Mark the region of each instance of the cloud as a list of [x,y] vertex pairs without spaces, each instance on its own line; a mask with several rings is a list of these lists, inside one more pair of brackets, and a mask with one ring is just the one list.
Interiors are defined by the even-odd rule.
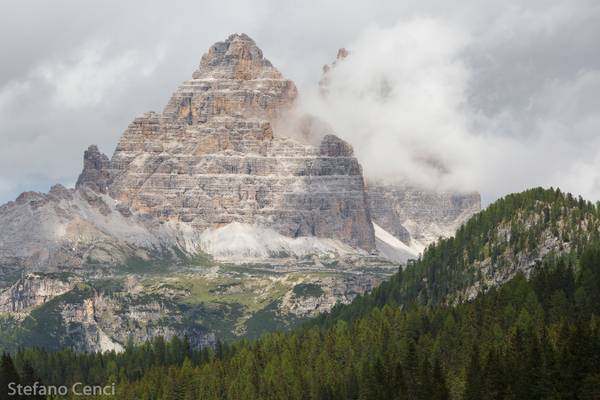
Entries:
[[108,91],[122,85],[129,76],[129,72],[139,64],[139,54],[134,51],[127,51],[110,58],[106,57],[108,42],[96,42],[87,43],[84,49],[73,55],[72,59],[65,61],[48,62],[40,66],[35,72],[44,82],[52,88],[52,97],[57,106],[73,110],[97,105],[104,100]]
[[[438,18],[412,18],[388,27],[373,26],[366,29],[348,46],[352,54],[329,71],[327,96],[323,96],[315,90],[303,99],[303,107],[329,123],[341,137],[352,143],[368,177],[408,180],[426,187],[464,191],[477,190],[482,191],[486,202],[507,193],[538,185],[557,186],[592,199],[600,199],[600,99],[599,95],[600,69],[578,70],[564,76],[555,74],[527,87],[526,99],[518,104],[495,100],[496,108],[489,108],[489,104],[472,95],[473,88],[479,83],[481,71],[474,60],[479,54],[472,53],[480,44],[481,39],[466,27]],[[532,29],[546,33],[549,29],[548,22]],[[499,95],[512,96],[511,88],[505,90],[499,89]],[[497,32],[493,31],[490,41],[498,43]],[[531,70],[527,75],[535,75],[538,71]]]
[[[255,39],[267,57],[288,77],[296,81],[306,107],[330,121],[338,135],[351,140],[367,174],[407,176],[431,186],[478,189],[488,201],[506,193],[535,185],[556,186],[599,200],[598,77],[600,53],[595,51],[600,33],[600,4],[595,0],[512,0],[494,1],[466,0],[459,5],[441,0],[322,1],[308,0],[299,8],[296,2],[281,0],[206,2],[177,0],[167,3],[158,0],[106,1],[96,4],[91,14],[86,3],[60,0],[45,4],[32,0],[7,0],[0,4],[0,46],[4,50],[0,69],[0,180],[4,182],[0,204],[28,188],[46,190],[53,182],[72,183],[80,172],[82,151],[93,142],[110,155],[122,131],[136,114],[150,110],[160,111],[179,83],[190,77],[205,49],[233,32],[246,32]],[[315,94],[323,63],[330,61],[341,45],[353,51],[345,66],[338,67],[328,103],[319,100]]]
[[5,193],[10,193],[14,190],[13,183],[9,181],[2,179],[0,179],[0,196],[7,194]]
[[107,39],[93,39],[74,49],[63,57],[43,60],[29,69],[22,78],[9,81],[0,88],[0,136],[3,144],[0,148],[0,182],[0,200],[14,199],[21,190],[47,190],[52,184],[59,183],[68,184],[73,182],[80,171],[82,152],[90,143],[98,143],[108,150],[112,148],[122,128],[135,112],[128,112],[118,124],[114,124],[115,111],[130,103],[131,90],[145,83],[162,63],[167,55],[167,45],[163,42],[157,42],[152,52],[143,53],[135,49],[118,49]]
[[465,92],[470,72],[459,54],[469,43],[468,35],[460,29],[437,20],[420,18],[403,22],[388,28],[368,27],[350,47],[351,55],[330,71],[330,81],[326,98],[314,90],[304,101],[307,109],[326,121],[344,138],[354,145],[355,150],[368,176],[401,176],[411,178],[430,186],[445,182],[448,169],[454,170],[458,163],[456,155],[447,148],[462,140],[468,122],[464,110]]

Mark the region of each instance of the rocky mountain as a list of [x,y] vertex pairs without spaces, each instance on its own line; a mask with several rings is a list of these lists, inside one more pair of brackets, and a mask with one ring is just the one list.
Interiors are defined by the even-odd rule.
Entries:
[[82,350],[121,350],[128,340],[143,341],[156,336],[189,335],[193,343],[205,345],[217,338],[250,337],[276,327],[286,327],[373,288],[396,268],[392,263],[368,254],[376,248],[361,168],[350,145],[331,134],[323,135],[315,146],[277,134],[273,126],[294,103],[297,93],[295,85],[276,70],[249,36],[236,34],[212,46],[201,60],[199,68],[174,93],[162,113],[149,112],[135,119],[123,134],[111,159],[92,145],[84,153],[83,170],[73,190],[56,184],[48,194],[29,192],[0,207],[0,278],[5,289],[0,293],[1,325],[7,347],[24,344],[56,348],[67,346]]
[[[481,209],[481,198],[477,192],[467,193],[440,191],[419,187],[407,182],[391,182],[379,180],[368,180],[367,185],[368,201],[373,223],[390,233],[411,249],[414,254],[419,254],[429,245],[441,238],[452,237],[458,228]],[[381,247],[378,238],[378,248]]]
[[0,346],[37,345],[53,348],[68,347],[87,351],[123,349],[128,341],[141,342],[159,336],[187,335],[195,345],[211,345],[215,340],[257,336],[264,331],[286,328],[371,290],[398,268],[398,263],[415,257],[425,244],[451,232],[478,208],[478,196],[464,197],[369,183],[366,189],[361,166],[349,145],[309,116],[300,117],[304,123],[297,127],[289,120],[298,93],[293,82],[284,78],[248,36],[236,34],[210,47],[191,78],[179,86],[161,113],[149,112],[137,117],[124,132],[110,158],[93,145],[84,152],[83,169],[73,190],[56,184],[47,194],[28,192],[0,207]]
[[[218,231],[233,223],[245,233],[249,229],[266,229],[286,247],[272,250],[276,252],[287,252],[321,244],[320,249],[351,252],[374,250],[375,243],[360,165],[353,155],[352,147],[333,135],[326,135],[316,147],[274,134],[271,122],[292,105],[296,96],[296,87],[275,69],[249,37],[243,34],[230,36],[226,41],[217,43],[203,56],[198,70],[177,89],[162,113],[147,113],[135,119],[123,134],[111,159],[100,153],[96,146],[92,146],[84,153],[84,167],[74,191],[56,185],[49,194],[27,193],[0,208],[0,263],[7,271],[32,270],[69,270],[87,264],[124,264],[130,257],[152,258],[177,257],[174,246],[186,253],[195,254],[202,250],[202,244],[219,236]],[[227,241],[236,249],[245,238]],[[258,248],[256,254],[260,259],[268,249]],[[302,245],[308,237],[324,238]],[[226,229],[229,237],[239,231],[230,227]],[[246,249],[243,257],[252,256],[252,249]]]
[[[270,123],[293,105],[297,92],[294,83],[282,77],[247,35],[232,35],[226,41],[215,44],[202,58],[199,69],[194,72],[192,79],[183,83],[172,96],[162,114],[148,113],[136,119],[124,133],[106,170],[108,192],[121,203],[137,211],[149,214],[163,221],[186,222],[195,230],[221,227],[233,222],[267,227],[289,237],[313,236],[336,239],[367,251],[374,248],[374,239],[367,206],[361,167],[355,157],[351,146],[333,135],[325,136],[317,148],[277,135]],[[104,184],[104,172],[94,172],[100,179],[99,186]]]
[[27,192],[20,195],[14,202],[10,202],[0,207],[0,265],[2,269],[0,277],[4,285],[14,282],[23,272],[81,271],[92,274],[97,269],[103,267],[125,265],[130,258],[135,257],[147,260],[159,256],[174,244],[175,236],[169,227],[136,215],[124,215],[116,201],[108,196],[86,188],[79,190],[67,189],[60,185],[56,185],[46,194]]

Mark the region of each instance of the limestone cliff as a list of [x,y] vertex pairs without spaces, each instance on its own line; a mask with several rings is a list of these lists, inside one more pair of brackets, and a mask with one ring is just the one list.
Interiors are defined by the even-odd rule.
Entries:
[[[73,190],[57,184],[47,193],[26,192],[0,209],[0,329],[18,333],[16,345],[40,345],[53,348],[70,347],[84,351],[121,350],[129,338],[139,343],[157,336],[188,335],[196,345],[210,345],[217,338],[255,337],[270,329],[284,329],[299,320],[331,309],[337,302],[348,303],[358,295],[370,290],[398,267],[370,252],[387,245],[381,254],[394,260],[398,247],[414,255],[413,247],[450,233],[479,206],[479,197],[466,198],[370,183],[366,192],[363,172],[351,145],[334,135],[316,119],[302,116],[296,134],[288,113],[298,95],[294,83],[281,75],[246,34],[235,35],[210,47],[190,79],[180,84],[161,113],[149,112],[135,118],[122,135],[110,159],[92,144],[83,155],[83,170]],[[339,61],[349,54],[341,51]]]
[[466,193],[447,191],[437,191],[420,187],[406,182],[392,182],[369,180],[367,184],[368,200],[373,222],[392,234],[415,251],[420,252],[427,246],[442,237],[452,236],[460,226],[481,209],[481,201],[480,196],[477,192]]
[[50,275],[36,273],[32,273],[25,276],[10,287],[0,292],[0,313],[19,313],[41,305],[53,298],[63,294],[71,290],[81,279],[76,279],[70,276]]
[[99,193],[106,193],[106,192],[110,177],[110,161],[107,156],[100,152],[97,146],[91,145],[84,153],[84,163],[83,170],[78,179],[75,187],[82,187],[87,186]]
[[198,70],[178,88],[161,114],[148,113],[136,119],[124,133],[111,160],[109,193],[122,204],[165,221],[186,222],[199,231],[236,222],[269,227],[289,237],[312,236],[338,239],[353,246],[368,250],[374,249],[374,239],[364,189],[362,171],[350,145],[332,135],[325,137],[318,148],[284,137],[279,137],[272,127],[272,121],[293,104],[297,94],[295,85],[280,74],[263,55],[252,39],[243,34],[230,36],[226,41],[217,43],[203,56]]
[[5,351],[22,346],[41,346],[51,349],[71,348],[80,351],[122,351],[128,342],[141,343],[157,337],[186,336],[193,346],[213,346],[216,339],[229,340],[245,337],[256,337],[270,330],[288,328],[310,317],[331,309],[337,303],[348,304],[357,296],[377,286],[385,276],[396,270],[393,266],[370,274],[364,265],[346,264],[344,260],[336,259],[328,265],[321,264],[317,270],[309,264],[295,263],[275,268],[268,266],[246,266],[242,268],[231,268],[220,266],[161,271],[119,274],[91,280],[72,273],[38,273],[25,275],[10,287],[0,291],[0,345]]

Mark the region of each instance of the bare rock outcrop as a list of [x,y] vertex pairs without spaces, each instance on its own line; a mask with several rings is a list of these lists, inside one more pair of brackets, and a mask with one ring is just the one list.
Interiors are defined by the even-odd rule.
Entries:
[[106,193],[107,188],[110,178],[110,161],[107,156],[99,151],[97,145],[90,145],[88,149],[84,153],[84,163],[83,170],[78,179],[76,185],[78,187],[88,186],[95,191],[102,193]]
[[49,193],[26,192],[20,195],[17,200],[0,206],[0,286],[10,285],[24,272],[39,272],[76,271],[93,274],[95,267],[119,268],[125,266],[133,258],[148,261],[169,256],[169,251],[181,243],[185,250],[186,234],[171,224],[162,224],[157,220],[137,214],[128,214],[121,204],[106,194],[96,192],[87,184],[76,189],[68,189],[60,185],[53,186]]
[[423,188],[404,182],[392,182],[369,180],[367,184],[368,201],[373,222],[392,234],[404,243],[418,252],[441,237],[448,237],[453,235],[457,229],[473,215],[481,210],[481,199],[479,193],[474,192],[468,193],[445,191],[437,191]]
[[41,305],[54,298],[67,292],[72,289],[76,283],[80,281],[69,276],[56,276],[37,273],[32,273],[25,276],[10,287],[0,292],[0,313],[17,313]]
[[284,137],[280,137],[273,131],[272,122],[293,105],[297,92],[293,82],[282,77],[247,35],[230,35],[226,41],[215,43],[203,57],[198,70],[176,90],[162,113],[147,113],[136,119],[124,133],[111,160],[111,181],[108,192],[116,199],[136,211],[149,214],[161,220],[190,223],[198,232],[236,222],[268,227],[290,237],[309,236],[338,239],[353,246],[368,250],[374,248],[374,238],[366,201],[361,167],[353,154],[351,146],[332,135],[326,136],[318,148]]
[[336,67],[339,62],[341,62],[349,56],[350,52],[345,48],[340,48],[337,53],[336,58],[331,65],[325,64],[322,69],[322,77],[319,83],[319,87],[321,95],[326,96],[329,92],[329,88],[331,77],[331,73],[332,69]]

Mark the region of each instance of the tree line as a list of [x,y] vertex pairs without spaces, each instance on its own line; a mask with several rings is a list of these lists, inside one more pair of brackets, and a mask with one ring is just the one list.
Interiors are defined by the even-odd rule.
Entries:
[[[127,345],[124,353],[80,354],[69,351],[49,352],[39,349],[22,349],[12,355],[5,354],[0,361],[0,378],[3,385],[10,379],[26,382],[37,380],[49,385],[66,384],[81,381],[91,384],[116,384],[117,399],[168,400],[215,399],[408,399],[412,400],[539,399],[600,399],[600,241],[596,240],[598,207],[555,190],[534,190],[518,195],[507,196],[461,228],[455,239],[445,240],[431,247],[412,269],[401,270],[389,281],[349,306],[335,308],[333,312],[291,332],[268,334],[254,341],[220,343],[213,349],[193,349],[185,338],[168,341],[158,338],[141,346]],[[537,224],[546,224],[540,232],[555,228],[573,243],[567,251],[546,257],[528,276],[519,273],[502,286],[489,288],[470,301],[451,306],[444,300],[464,271],[452,271],[480,257],[481,253],[470,255],[470,246],[489,248],[496,244],[499,232],[509,230],[513,221],[519,221],[514,231],[536,229]],[[505,255],[527,250],[527,240],[516,239],[511,235],[505,239]]]

